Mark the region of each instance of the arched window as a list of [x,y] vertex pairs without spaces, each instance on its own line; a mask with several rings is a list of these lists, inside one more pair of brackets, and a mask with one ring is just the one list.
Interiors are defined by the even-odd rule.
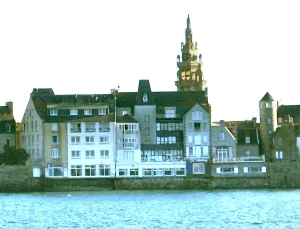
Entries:
[[148,102],[148,95],[145,93],[144,92],[143,98],[143,102]]

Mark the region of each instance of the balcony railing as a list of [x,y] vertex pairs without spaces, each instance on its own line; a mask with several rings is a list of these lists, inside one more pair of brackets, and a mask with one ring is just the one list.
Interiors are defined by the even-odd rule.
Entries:
[[264,155],[262,156],[257,156],[245,157],[241,157],[225,158],[214,158],[213,161],[215,163],[232,162],[265,162],[265,157]]

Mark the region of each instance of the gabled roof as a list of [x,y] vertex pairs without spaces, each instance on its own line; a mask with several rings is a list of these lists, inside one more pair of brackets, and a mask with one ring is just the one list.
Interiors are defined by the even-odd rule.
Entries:
[[286,115],[290,115],[291,117],[300,116],[300,105],[282,105],[278,108],[277,113],[278,117],[282,117]]
[[117,117],[117,122],[120,123],[138,123],[138,121],[131,116],[127,114],[126,115]]
[[275,101],[271,95],[270,96],[269,92],[267,92],[260,101]]

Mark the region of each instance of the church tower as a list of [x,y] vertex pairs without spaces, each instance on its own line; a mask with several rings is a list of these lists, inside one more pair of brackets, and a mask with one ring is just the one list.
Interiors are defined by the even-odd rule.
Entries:
[[202,55],[198,55],[197,43],[194,44],[192,38],[192,32],[190,18],[188,15],[187,22],[187,27],[185,31],[185,45],[182,41],[181,46],[181,57],[179,54],[177,57],[177,66],[179,69],[177,72],[177,81],[174,81],[178,91],[202,91],[206,90],[206,82],[203,78],[202,69],[201,70],[202,64],[201,59]]
[[273,99],[271,95],[267,92],[264,96],[259,102],[260,125],[261,147],[262,152],[261,153],[266,156],[266,160],[271,160],[272,158],[271,150],[272,142],[272,133],[276,131],[277,125],[277,110],[278,102]]

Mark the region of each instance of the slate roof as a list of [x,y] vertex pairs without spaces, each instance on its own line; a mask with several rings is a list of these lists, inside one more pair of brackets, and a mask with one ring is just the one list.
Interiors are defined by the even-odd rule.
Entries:
[[269,92],[267,92],[260,101],[275,101],[271,95],[270,96]]
[[14,120],[14,118],[13,113],[11,113],[8,107],[9,106],[0,106],[0,121],[3,121]]
[[[108,106],[110,111],[115,111],[115,96],[112,94],[84,94],[62,95],[55,95],[51,88],[41,89],[34,88],[31,94],[31,97],[38,114],[45,122],[59,122],[74,121],[78,119],[83,120],[87,119],[86,115],[81,115],[71,116],[67,111],[69,109],[98,109],[102,106]],[[140,80],[139,85],[138,92],[118,92],[116,98],[117,108],[131,108],[131,114],[133,114],[135,105],[156,105],[156,110],[157,114],[165,114],[165,107],[176,107],[176,114],[183,115],[187,112],[197,103],[210,113],[210,106],[205,91],[174,91],[152,92],[150,85],[149,80]],[[62,110],[62,115],[53,116],[47,115],[47,110],[52,109],[50,108]],[[95,115],[94,120],[97,121],[102,121],[103,116]],[[143,96],[146,92],[148,98],[147,102],[143,102]],[[121,119],[117,121],[122,122]],[[63,110],[66,110],[65,114]],[[108,118],[111,120],[112,117]]]
[[277,113],[278,117],[282,117],[286,115],[290,115],[292,117],[299,116],[300,114],[300,105],[282,105],[278,108]]

